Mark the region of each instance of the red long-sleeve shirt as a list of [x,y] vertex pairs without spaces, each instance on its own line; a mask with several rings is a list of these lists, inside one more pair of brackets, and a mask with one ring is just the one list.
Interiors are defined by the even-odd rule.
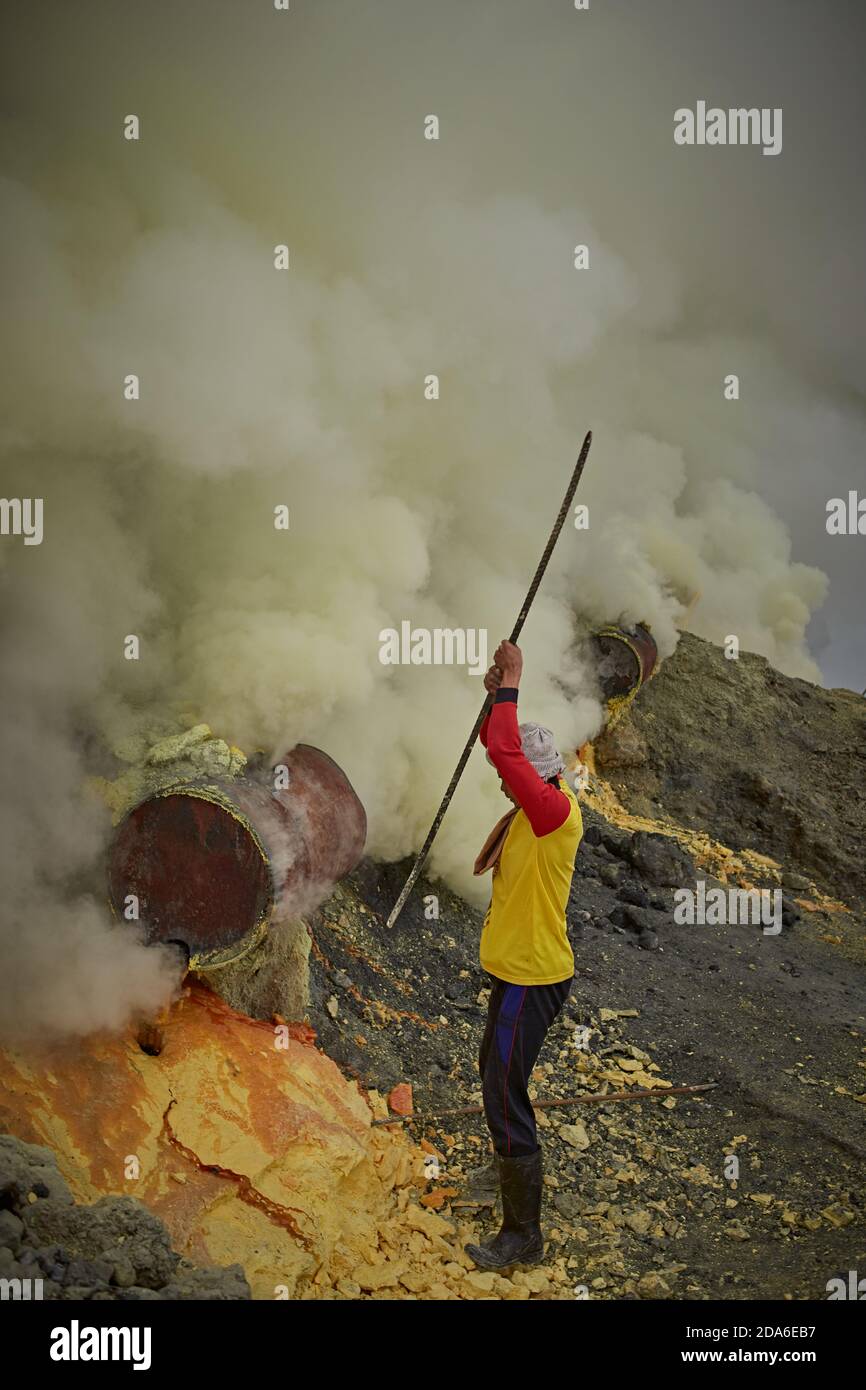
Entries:
[[500,687],[479,732],[479,737],[500,775],[513,792],[526,815],[535,837],[545,836],[563,825],[572,810],[569,798],[551,782],[544,781],[522,752],[517,713],[517,687]]

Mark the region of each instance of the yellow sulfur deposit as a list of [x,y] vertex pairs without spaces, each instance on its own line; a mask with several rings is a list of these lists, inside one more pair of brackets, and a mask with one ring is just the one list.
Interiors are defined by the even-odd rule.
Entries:
[[[461,1288],[470,1262],[462,1250],[462,1234],[446,1219],[417,1205],[426,1184],[423,1151],[400,1132],[371,1127],[372,1112],[365,1097],[313,1043],[306,1026],[256,1022],[237,1012],[198,984],[187,990],[169,1013],[161,1056],[147,1056],[132,1035],[95,1037],[46,1049],[3,1053],[0,1062],[0,1129],[52,1148],[77,1201],[90,1202],[107,1193],[138,1197],[166,1223],[176,1251],[202,1264],[242,1264],[255,1298],[384,1296],[387,1290],[419,1297],[478,1297],[471,1285]],[[514,1296],[507,1280],[501,1280],[503,1296]]]
[[232,779],[241,775],[248,761],[242,750],[215,736],[207,724],[199,723],[181,731],[148,738],[139,735],[117,743],[113,750],[119,760],[129,765],[114,778],[90,778],[88,786],[108,806],[115,824],[133,807],[146,798],[170,786],[213,779]]

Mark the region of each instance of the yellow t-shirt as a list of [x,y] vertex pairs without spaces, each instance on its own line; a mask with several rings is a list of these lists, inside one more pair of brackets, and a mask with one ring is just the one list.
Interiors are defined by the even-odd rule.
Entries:
[[567,980],[574,974],[574,957],[567,934],[565,915],[573,874],[575,856],[583,834],[582,817],[576,796],[563,778],[559,787],[571,801],[571,812],[560,827],[541,837],[536,836],[523,809],[518,811],[510,825],[499,861],[493,871],[492,896],[481,933],[480,958],[482,967],[497,978],[518,985],[547,985]]

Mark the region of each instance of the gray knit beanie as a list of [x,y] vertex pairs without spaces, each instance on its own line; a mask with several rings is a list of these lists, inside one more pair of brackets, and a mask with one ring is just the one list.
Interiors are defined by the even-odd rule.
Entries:
[[[565,764],[556,747],[553,733],[549,728],[533,723],[521,723],[519,729],[523,754],[545,782],[551,777],[564,771]],[[489,752],[486,760],[493,765]]]

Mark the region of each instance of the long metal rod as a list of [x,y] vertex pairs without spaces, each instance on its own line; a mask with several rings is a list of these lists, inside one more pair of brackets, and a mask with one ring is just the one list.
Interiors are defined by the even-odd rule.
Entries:
[[[585,1104],[663,1099],[671,1095],[684,1095],[704,1093],[717,1087],[718,1081],[703,1084],[602,1094],[593,1093],[560,1099],[538,1100],[532,1101],[533,1109],[560,1107]],[[372,1121],[372,1126],[384,1126],[418,1121],[423,1122],[443,1118],[484,1113],[482,1105],[474,1105],[433,1112],[414,1112],[406,1116],[394,1115],[387,1118]]]
[[[405,885],[387,920],[386,927],[393,927],[420,874],[474,745],[483,722],[492,703],[492,697],[488,694],[476,720],[423,845],[417,856]],[[588,431],[586,435],[569,484],[552,530],[510,637],[511,642],[516,643],[522,629],[570,507],[582,474],[592,440],[592,432]]]

